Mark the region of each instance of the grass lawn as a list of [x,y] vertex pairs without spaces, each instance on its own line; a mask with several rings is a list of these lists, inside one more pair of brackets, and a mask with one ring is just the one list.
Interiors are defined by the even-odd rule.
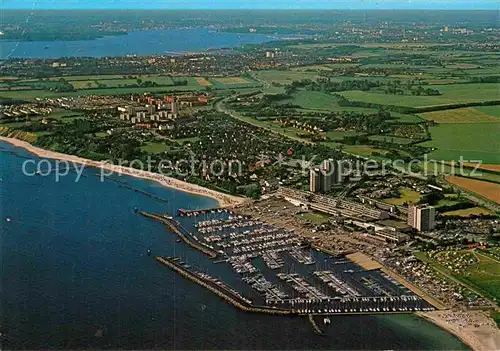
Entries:
[[201,139],[198,137],[193,137],[189,138],[175,139],[176,142],[180,144],[183,144],[187,142],[192,143],[199,141]]
[[146,145],[141,146],[141,151],[151,154],[158,154],[164,152],[168,149],[167,145],[161,142],[148,142],[144,144]]
[[500,123],[500,118],[492,116],[484,112],[477,108],[470,107],[468,108],[464,108],[448,110],[438,111],[429,112],[420,114],[420,118],[421,117],[427,120],[432,120],[440,124],[451,123]]
[[461,155],[465,161],[470,160],[480,160],[486,164],[500,164],[500,123],[472,123],[470,124],[443,124],[436,126],[430,127],[430,131],[432,140],[421,144],[427,147],[432,147],[437,149],[427,156],[432,159],[450,161],[454,160],[459,161]]
[[109,135],[105,132],[97,132],[96,131],[95,136],[99,138],[104,138],[108,136]]
[[307,212],[305,213],[301,213],[297,215],[298,218],[310,221],[312,223],[316,224],[320,224],[327,223],[329,217],[325,215],[319,213],[311,212]]
[[82,113],[70,110],[58,109],[56,109],[50,114],[45,117],[49,118],[53,118],[63,122],[69,122],[75,118],[77,118],[83,116],[83,114]]
[[406,203],[411,204],[409,203],[413,204],[419,201],[422,197],[420,193],[411,189],[407,188],[403,188],[399,190],[400,196],[399,198],[389,198],[381,200],[383,201],[390,204],[400,206]]

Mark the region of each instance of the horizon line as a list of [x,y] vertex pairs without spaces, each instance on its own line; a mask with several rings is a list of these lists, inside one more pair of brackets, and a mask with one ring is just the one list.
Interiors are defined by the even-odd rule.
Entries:
[[498,12],[498,9],[490,8],[455,8],[451,9],[447,8],[369,8],[219,8],[215,9],[207,8],[131,8],[37,8],[35,9],[26,7],[24,8],[5,8],[0,11],[83,11],[91,11],[95,10],[104,11],[368,11],[447,11],[454,11],[458,12],[469,11],[493,11]]

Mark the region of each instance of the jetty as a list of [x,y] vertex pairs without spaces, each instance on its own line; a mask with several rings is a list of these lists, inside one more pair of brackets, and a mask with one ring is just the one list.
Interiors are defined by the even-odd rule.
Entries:
[[146,217],[160,222],[164,224],[180,238],[180,239],[193,248],[209,256],[210,258],[215,259],[218,255],[216,251],[200,244],[195,241],[191,239],[189,233],[186,232],[179,223],[169,216],[154,214],[149,213],[144,211],[139,211],[140,214]]

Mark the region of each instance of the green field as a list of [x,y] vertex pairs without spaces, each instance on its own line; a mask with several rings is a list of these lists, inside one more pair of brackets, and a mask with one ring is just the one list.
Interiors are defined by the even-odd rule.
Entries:
[[455,100],[457,102],[470,102],[477,101],[500,100],[500,84],[492,83],[478,83],[476,84],[467,84],[445,85],[440,86],[438,85],[433,86],[433,88],[438,89],[441,93],[443,98]]
[[[373,108],[353,107],[340,106],[337,102],[337,98],[332,95],[323,92],[303,90],[299,90],[292,95],[292,98],[281,101],[279,104],[293,104],[299,106],[305,110],[312,110],[336,112],[351,112],[367,114],[373,114],[378,112],[378,109]],[[415,124],[423,122],[423,119],[415,115],[401,114],[402,113],[391,112],[391,115],[395,118],[389,122],[394,123]]]
[[[118,79],[111,79],[79,80],[74,81],[72,80],[67,80],[77,89],[87,89],[94,88],[98,87],[98,84],[102,84],[109,88],[124,87],[127,85],[138,85],[137,79],[123,78]],[[162,86],[170,86],[174,85],[174,81],[171,77],[167,76],[159,76],[157,77],[144,77],[138,78],[143,82],[150,81]]]
[[462,156],[464,160],[481,160],[486,164],[496,164],[500,163],[500,137],[500,123],[480,123],[478,124],[443,124],[436,126],[430,128],[432,140],[422,144],[423,146],[432,147],[437,149],[429,154],[428,157],[433,159],[450,161],[457,160]]
[[381,149],[367,145],[345,145],[344,150],[345,152],[361,156],[362,157],[368,158],[372,156],[374,152],[377,152],[383,155],[383,154],[387,152],[387,150]]
[[61,78],[63,78],[68,81],[75,81],[82,80],[80,81],[95,80],[120,79],[124,78],[127,76],[121,75],[77,75],[73,76],[65,76],[49,78],[51,80],[57,81]]
[[327,137],[328,138],[335,141],[339,141],[343,139],[344,137],[348,137],[362,135],[363,133],[352,131],[329,131],[325,133]]
[[306,66],[302,66],[294,68],[292,68],[292,71],[297,71],[301,72],[308,71],[331,71],[344,68],[355,67],[359,66],[359,64],[357,63],[333,63],[329,64],[314,65]]
[[[414,255],[425,262],[427,262],[437,270],[441,272],[446,276],[450,276],[461,282],[472,289],[477,291],[489,298],[493,299],[497,301],[500,299],[500,262],[495,260],[480,253],[480,251],[460,251],[465,255],[472,253],[476,257],[477,262],[471,265],[466,266],[459,272],[452,271],[433,259],[429,258],[423,251]],[[443,253],[442,252],[437,254],[439,255]]]
[[318,78],[318,74],[314,72],[309,72],[291,71],[285,70],[281,71],[277,70],[266,70],[262,71],[258,71],[253,74],[258,80],[262,80],[266,81],[270,83],[274,82],[282,84],[289,84],[293,82],[298,80],[309,79],[314,80]]
[[487,101],[496,100],[500,99],[500,84],[453,84],[451,85],[433,85],[432,87],[440,91],[442,95],[436,96],[423,96],[393,95],[380,93],[360,91],[351,91],[341,92],[340,94],[349,100],[386,105],[402,106],[407,107],[426,107],[465,103]]
[[165,152],[168,148],[169,147],[165,144],[161,142],[147,142],[145,145],[141,146],[141,150],[144,152],[151,154],[157,154]]
[[[419,114],[419,116],[427,120],[431,120],[437,123],[500,123],[500,118],[491,115],[480,110],[480,108],[484,110],[484,107],[477,108],[470,107],[464,108],[430,112]],[[495,105],[490,107],[496,107]]]
[[82,117],[84,115],[80,112],[75,111],[60,109],[56,109],[50,114],[45,117],[49,118],[53,118],[66,123],[71,121],[76,118]]
[[337,99],[334,96],[320,92],[300,90],[293,95],[293,99],[289,100],[285,100],[286,103],[291,103],[300,106],[305,109],[330,110],[338,109]]
[[411,203],[413,204],[417,202],[421,199],[421,194],[418,192],[408,188],[404,188],[399,190],[400,196],[399,198],[389,198],[381,200],[383,201],[390,204],[400,206],[405,204],[406,203]]
[[328,216],[319,213],[313,212],[307,212],[305,213],[296,214],[298,218],[303,219],[309,221],[314,224],[320,224],[327,223],[329,218]]
[[350,91],[340,92],[339,94],[352,101],[357,101],[376,104],[409,107],[420,107],[442,105],[453,103],[453,101],[443,101],[441,97],[437,96],[408,96],[394,95],[379,93],[360,91]]
[[476,109],[490,116],[496,117],[500,117],[500,105],[495,105],[497,106],[486,106],[476,107]]
[[[156,87],[125,87],[125,85],[137,85],[137,79],[114,75],[110,76],[71,76],[63,77],[75,87],[78,91],[59,93],[48,90],[37,89],[15,90],[6,90],[0,91],[0,98],[5,98],[25,100],[33,100],[36,98],[46,98],[66,96],[103,95],[110,95],[151,93],[185,91],[197,91],[204,90],[208,87],[199,84],[194,77],[188,77],[180,76],[176,77],[164,76],[140,76],[141,82],[151,81],[164,86]],[[217,79],[219,81],[210,88],[217,89],[237,89],[241,91],[248,88],[259,85],[259,83],[242,77],[226,77]],[[183,81],[187,81],[188,85],[174,85],[174,81]],[[107,88],[98,88],[96,81],[101,84],[105,84]],[[55,82],[45,81],[39,84],[50,85]],[[58,81],[59,77],[53,79]],[[222,83],[226,80],[227,84]]]
[[[12,91],[0,91],[0,98],[7,98],[25,100],[33,100],[37,98],[47,98],[67,96],[103,95],[137,94],[146,93],[162,93],[188,91],[198,91],[206,89],[198,85],[194,86],[188,85],[186,86],[170,86],[162,87],[140,88],[120,88],[98,89],[87,89],[74,92],[58,93],[46,90],[34,90]],[[239,89],[236,87],[231,87],[231,89]]]
[[424,122],[424,120],[420,117],[416,115],[407,114],[403,114],[392,112],[391,111],[391,116],[395,117],[398,119],[393,121],[388,121],[391,123],[400,124],[418,124]]
[[468,217],[471,215],[491,214],[492,213],[490,210],[480,207],[473,207],[471,208],[445,212],[442,214],[445,216],[455,216]]
[[406,145],[415,142],[415,140],[407,138],[381,135],[375,135],[368,137],[369,140],[380,141],[389,143]]

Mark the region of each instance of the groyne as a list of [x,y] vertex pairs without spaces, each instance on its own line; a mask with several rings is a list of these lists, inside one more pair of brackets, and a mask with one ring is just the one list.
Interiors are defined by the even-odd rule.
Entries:
[[[123,181],[119,180],[108,177],[106,179],[114,182],[118,184],[119,186],[130,190],[136,192],[154,199],[163,202],[167,203],[169,201],[166,199],[158,196],[148,192],[131,186],[127,183]],[[99,174],[94,174],[98,177],[103,177]]]

